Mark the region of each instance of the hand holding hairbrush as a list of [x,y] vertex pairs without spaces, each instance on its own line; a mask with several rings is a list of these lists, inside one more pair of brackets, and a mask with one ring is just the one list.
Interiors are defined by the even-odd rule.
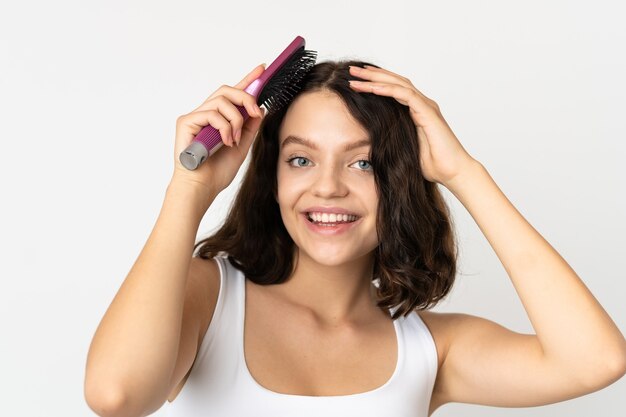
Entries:
[[[317,55],[315,51],[305,50],[305,39],[298,35],[291,43],[271,64],[262,74],[247,87],[243,90],[255,97],[258,105],[264,105],[270,114],[287,105],[299,89],[299,84],[315,63]],[[223,144],[219,130],[208,124],[197,134],[189,146],[178,156],[182,165],[189,170],[195,170],[208,158],[216,152]],[[238,109],[245,121],[249,116],[245,108],[237,105]]]

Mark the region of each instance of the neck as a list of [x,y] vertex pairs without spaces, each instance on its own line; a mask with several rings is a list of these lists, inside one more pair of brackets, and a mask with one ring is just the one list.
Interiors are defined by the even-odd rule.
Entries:
[[374,313],[380,315],[380,310],[375,302],[375,288],[372,283],[374,260],[373,252],[341,265],[324,265],[301,253],[296,249],[294,256],[294,270],[290,278],[284,283],[277,286],[275,290],[292,303],[312,314],[321,324],[335,326],[360,322]]

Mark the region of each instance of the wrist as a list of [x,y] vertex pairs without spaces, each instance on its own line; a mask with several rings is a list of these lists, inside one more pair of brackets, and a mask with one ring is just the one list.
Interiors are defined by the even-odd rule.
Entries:
[[210,199],[214,199],[220,192],[210,185],[192,178],[188,178],[178,175],[174,175],[171,179],[167,187],[167,192],[186,193],[192,198],[197,198],[203,200]]
[[468,184],[471,183],[476,176],[480,175],[486,171],[485,167],[478,161],[473,158],[467,162],[459,173],[449,180],[442,184],[444,186],[450,191],[454,194]]
[[205,185],[178,179],[172,179],[167,187],[165,195],[165,200],[172,200],[184,205],[192,207],[189,214],[195,214],[201,218],[211,205],[218,193],[217,193],[211,188]]

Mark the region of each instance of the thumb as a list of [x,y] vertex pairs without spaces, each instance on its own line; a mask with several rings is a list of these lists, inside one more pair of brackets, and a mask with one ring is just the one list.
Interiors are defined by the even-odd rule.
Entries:
[[265,64],[261,64],[256,67],[248,74],[238,83],[234,87],[240,89],[244,89],[247,87],[262,74],[265,70]]

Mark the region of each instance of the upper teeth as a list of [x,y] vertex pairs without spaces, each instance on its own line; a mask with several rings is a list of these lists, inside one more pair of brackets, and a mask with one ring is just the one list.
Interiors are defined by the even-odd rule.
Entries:
[[317,222],[332,223],[342,221],[355,221],[358,216],[354,215],[330,213],[312,212],[307,213],[311,219]]

